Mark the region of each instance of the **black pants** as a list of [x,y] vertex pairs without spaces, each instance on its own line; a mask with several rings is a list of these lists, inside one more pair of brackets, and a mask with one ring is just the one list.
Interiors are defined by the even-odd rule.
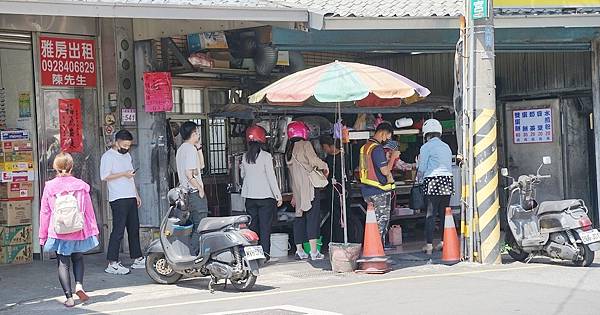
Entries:
[[276,205],[277,203],[275,199],[269,198],[267,199],[246,199],[245,203],[246,211],[252,218],[250,229],[259,235],[259,241],[265,253],[269,255],[271,246],[270,239],[270,233],[271,235],[273,217],[277,209]]
[[63,255],[57,253],[57,258],[59,281],[66,297],[71,299],[72,295],[71,278],[70,273],[71,263],[76,284],[77,283],[83,284],[84,268],[83,253],[76,252],[78,253],[73,253],[69,256]]
[[296,245],[300,245],[310,240],[318,239],[320,232],[320,211],[321,213],[320,204],[320,199],[318,193],[315,193],[315,198],[312,203],[312,206],[310,210],[304,212],[302,217],[298,217],[294,218],[293,228],[294,236],[294,241]]
[[[436,215],[440,218],[441,228],[442,232],[444,227],[445,208],[449,206],[451,196],[443,196],[428,195],[426,198],[427,203],[426,226],[426,240],[428,244],[433,244],[433,234],[435,227],[435,221]],[[443,231],[441,236],[443,237]]]
[[127,229],[130,255],[131,258],[139,258],[143,256],[140,243],[139,232],[139,220],[137,202],[136,198],[129,198],[125,199],[119,199],[110,203],[113,221],[113,229],[111,233],[108,248],[107,259],[110,261],[119,261],[119,255],[121,242],[124,236],[125,227]]

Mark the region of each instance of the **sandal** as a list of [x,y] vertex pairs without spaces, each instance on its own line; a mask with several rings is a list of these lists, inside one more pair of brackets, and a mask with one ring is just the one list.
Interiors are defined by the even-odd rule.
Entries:
[[65,307],[70,308],[74,307],[75,305],[74,299],[70,298],[66,300],[63,304]]

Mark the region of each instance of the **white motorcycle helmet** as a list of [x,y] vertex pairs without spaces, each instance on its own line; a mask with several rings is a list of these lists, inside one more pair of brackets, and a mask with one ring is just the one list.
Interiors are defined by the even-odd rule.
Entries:
[[437,133],[441,134],[443,133],[443,129],[441,124],[438,120],[434,119],[429,119],[424,122],[422,129],[423,135],[426,140],[428,134],[433,133]]

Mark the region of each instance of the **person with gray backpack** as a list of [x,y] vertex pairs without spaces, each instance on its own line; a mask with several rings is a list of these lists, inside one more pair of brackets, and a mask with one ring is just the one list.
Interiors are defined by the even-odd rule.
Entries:
[[[74,163],[72,156],[68,153],[61,152],[54,158],[53,167],[57,173],[55,178],[45,183],[43,194],[41,200],[39,238],[45,252],[55,252],[57,256],[59,280],[67,300],[63,303],[67,307],[73,307],[75,303],[73,297],[74,292],[81,302],[85,302],[89,297],[83,288],[84,265],[83,254],[99,245],[97,236],[99,231],[90,194],[90,185],[72,175]],[[70,272],[72,268],[75,280],[75,291],[72,290]]]

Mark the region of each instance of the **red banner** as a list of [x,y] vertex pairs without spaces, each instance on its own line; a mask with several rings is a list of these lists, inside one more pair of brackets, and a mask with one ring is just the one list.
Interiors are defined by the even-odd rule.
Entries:
[[95,40],[66,38],[48,37],[40,37],[40,56],[41,80],[43,86],[93,87],[96,87],[96,53]]
[[146,72],[144,75],[144,87],[145,109],[146,112],[160,112],[171,111],[173,108],[172,81],[170,73],[166,72]]
[[81,100],[76,98],[74,99],[59,99],[59,115],[60,137],[60,142],[61,150],[65,152],[75,152],[79,153],[83,151],[83,129],[81,109]]

